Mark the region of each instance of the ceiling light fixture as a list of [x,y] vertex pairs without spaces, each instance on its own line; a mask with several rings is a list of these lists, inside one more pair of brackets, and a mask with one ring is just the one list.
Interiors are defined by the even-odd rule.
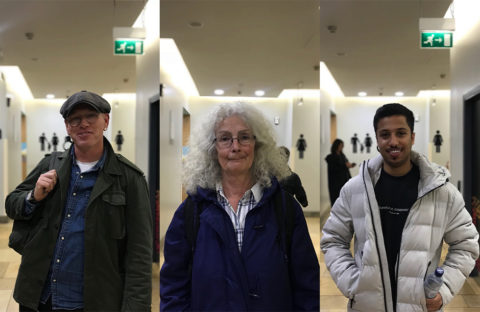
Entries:
[[55,97],[55,95],[53,94],[47,94],[46,97],[48,99],[54,99]]
[[396,91],[398,92],[395,92],[395,96],[396,96],[400,97],[404,95],[404,92],[400,91]]
[[193,22],[189,22],[188,25],[193,28],[199,28],[203,27],[203,23],[198,21],[191,21]]
[[265,95],[265,91],[261,90],[256,90],[255,93],[256,96],[264,96]]
[[367,92],[361,91],[362,92],[358,92],[358,96],[363,97],[365,97],[367,94]]
[[224,94],[224,90],[220,89],[216,89],[215,91],[214,89],[214,94],[217,95],[223,95]]

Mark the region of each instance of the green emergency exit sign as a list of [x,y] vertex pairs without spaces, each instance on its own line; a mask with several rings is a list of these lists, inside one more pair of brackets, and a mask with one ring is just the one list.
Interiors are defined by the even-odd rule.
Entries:
[[141,40],[115,40],[114,45],[114,55],[139,55],[143,54],[143,41]]
[[446,31],[448,32],[422,32],[421,35],[421,48],[451,48],[453,45],[453,32],[452,32]]

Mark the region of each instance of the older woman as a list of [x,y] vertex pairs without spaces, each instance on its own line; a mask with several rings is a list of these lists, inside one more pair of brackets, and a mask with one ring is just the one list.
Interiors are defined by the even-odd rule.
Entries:
[[[189,197],[177,210],[166,234],[164,252],[165,259],[160,276],[161,311],[195,310],[199,311],[266,310],[284,311],[289,310],[319,311],[319,266],[302,211],[298,203],[282,191],[277,180],[288,176],[291,172],[276,147],[271,126],[257,109],[241,103],[219,105],[192,139],[191,150],[185,160],[183,181]],[[288,208],[292,211],[293,222],[287,222]],[[288,230],[288,223],[292,224],[292,234]],[[287,212],[279,217],[279,211]],[[193,205],[195,213],[189,211]]]

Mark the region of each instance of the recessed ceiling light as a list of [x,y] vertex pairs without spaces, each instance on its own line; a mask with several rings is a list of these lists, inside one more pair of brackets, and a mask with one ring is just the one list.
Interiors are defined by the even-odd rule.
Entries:
[[223,95],[224,94],[224,90],[220,89],[216,89],[215,91],[214,89],[214,94],[217,95]]
[[368,94],[366,92],[362,91],[360,92],[358,92],[358,96],[363,97],[364,97]]
[[51,99],[55,98],[55,95],[53,94],[47,94],[46,97],[47,99]]
[[256,96],[264,96],[265,95],[265,91],[261,90],[256,90],[255,93]]
[[203,27],[203,23],[198,21],[193,21],[188,23],[190,27],[195,28],[199,28]]
[[399,96],[400,97],[404,95],[404,92],[398,91],[399,92],[395,92],[395,96]]

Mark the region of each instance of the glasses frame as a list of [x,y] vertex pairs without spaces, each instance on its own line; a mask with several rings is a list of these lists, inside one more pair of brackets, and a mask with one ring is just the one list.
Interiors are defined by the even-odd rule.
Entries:
[[[250,137],[249,139],[245,141],[236,137],[230,137],[230,140],[226,142],[220,142],[219,143],[218,138],[215,137],[213,141],[219,148],[224,149],[231,148],[232,144],[233,146],[233,141],[236,139],[239,145],[244,146],[248,146],[252,144],[252,142],[255,142],[256,138],[256,136],[254,135],[249,135]],[[223,144],[227,144],[225,143],[229,142],[228,145],[221,145]]]
[[[69,126],[74,127],[74,128],[79,126],[82,124],[83,120],[86,120],[89,125],[91,125],[97,121],[100,115],[100,113],[98,112],[93,112],[88,114],[72,118],[67,118],[66,121]],[[91,118],[95,115],[94,119]],[[90,118],[91,120],[88,119]],[[74,121],[75,119],[75,123]]]

